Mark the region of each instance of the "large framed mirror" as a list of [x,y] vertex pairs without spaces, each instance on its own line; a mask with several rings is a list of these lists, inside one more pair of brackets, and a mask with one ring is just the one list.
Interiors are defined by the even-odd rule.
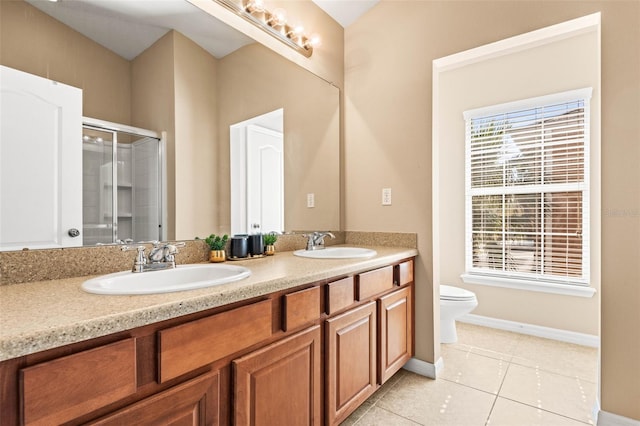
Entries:
[[82,89],[84,116],[167,133],[165,190],[166,234],[167,239],[191,239],[211,233],[231,233],[231,170],[232,128],[237,124],[279,109],[283,111],[282,125],[283,141],[282,168],[283,223],[281,231],[320,229],[339,229],[340,194],[339,185],[339,89],[221,22],[185,0],[79,0],[55,3],[43,0],[12,0],[0,2],[0,64]]

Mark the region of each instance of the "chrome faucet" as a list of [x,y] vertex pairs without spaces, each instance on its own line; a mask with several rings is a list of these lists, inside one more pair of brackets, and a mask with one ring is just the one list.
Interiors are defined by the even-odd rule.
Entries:
[[303,237],[308,238],[306,250],[319,250],[325,248],[324,237],[328,236],[332,238],[336,237],[330,232],[317,232],[317,231],[310,234],[303,234]]
[[126,251],[137,250],[136,257],[132,268],[132,272],[136,273],[159,270],[175,268],[175,256],[178,252],[178,247],[185,247],[185,242],[172,243],[168,243],[156,241],[151,241],[152,245],[148,257],[145,252],[146,247],[142,245],[138,246],[125,246],[121,247],[121,251]]

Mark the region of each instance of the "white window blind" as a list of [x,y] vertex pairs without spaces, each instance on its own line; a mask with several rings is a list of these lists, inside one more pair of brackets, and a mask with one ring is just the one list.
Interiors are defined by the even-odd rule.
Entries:
[[528,100],[494,106],[465,112],[466,132],[466,266],[467,274],[490,275],[507,278],[581,285],[588,285],[589,275],[589,125],[591,89],[583,89]]

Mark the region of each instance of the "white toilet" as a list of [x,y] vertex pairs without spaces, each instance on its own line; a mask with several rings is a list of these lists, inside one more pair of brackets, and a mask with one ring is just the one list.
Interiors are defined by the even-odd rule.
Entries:
[[461,316],[470,312],[477,307],[478,303],[475,293],[461,288],[445,285],[440,285],[440,313],[441,343],[455,343],[457,340],[457,336],[455,320]]

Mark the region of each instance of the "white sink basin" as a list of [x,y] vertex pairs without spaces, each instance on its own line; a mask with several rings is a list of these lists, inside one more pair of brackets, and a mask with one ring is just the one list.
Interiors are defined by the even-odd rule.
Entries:
[[250,276],[252,272],[247,268],[235,265],[215,264],[200,264],[196,265],[180,265],[173,269],[135,273],[128,271],[108,274],[85,281],[82,285],[83,290],[93,294],[116,295],[151,294],[173,292],[203,288],[238,281]]
[[327,247],[323,249],[310,251],[306,250],[298,250],[293,253],[296,256],[319,259],[338,259],[361,258],[369,258],[374,256],[378,253],[374,250],[364,248],[352,247]]

